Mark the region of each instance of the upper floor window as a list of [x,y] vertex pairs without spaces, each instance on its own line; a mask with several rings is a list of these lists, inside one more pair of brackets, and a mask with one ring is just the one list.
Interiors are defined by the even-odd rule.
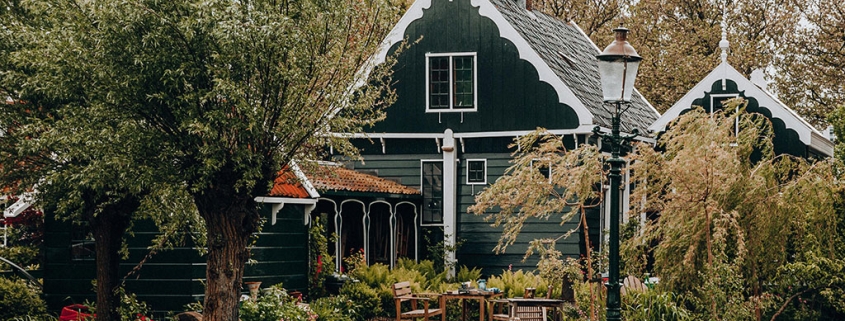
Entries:
[[476,53],[426,53],[426,80],[427,84],[426,91],[426,112],[460,112],[477,110]]
[[482,159],[467,159],[467,184],[486,184],[486,160]]

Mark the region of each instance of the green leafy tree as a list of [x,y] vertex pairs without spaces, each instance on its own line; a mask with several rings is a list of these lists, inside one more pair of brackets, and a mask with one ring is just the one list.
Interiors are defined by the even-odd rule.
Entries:
[[[104,75],[84,71],[93,68],[93,62],[80,55],[60,53],[74,47],[55,45],[68,39],[78,40],[74,45],[82,48],[92,45],[90,37],[71,37],[71,30],[88,31],[92,29],[91,24],[79,10],[68,3],[51,7],[46,4],[26,5],[9,1],[2,16],[4,28],[3,40],[11,50],[0,53],[0,60],[5,68],[2,74],[2,88],[11,98],[0,109],[4,134],[0,142],[0,152],[3,156],[0,165],[0,180],[17,194],[35,188],[36,203],[58,217],[84,223],[89,227],[96,244],[97,279],[96,288],[98,306],[102,307],[97,317],[101,320],[118,320],[119,295],[116,291],[120,283],[118,271],[124,236],[131,223],[132,217],[151,187],[151,169],[138,162],[156,149],[151,138],[142,130],[143,124],[112,107],[113,102],[107,94],[114,86]],[[46,56],[63,56],[63,60],[58,62],[39,60]],[[47,14],[47,10],[57,10],[52,14]]]
[[[24,13],[34,18],[22,22],[19,29],[3,28],[11,50],[3,54],[14,62],[4,75],[7,91],[26,102],[33,112],[50,105],[45,112],[99,124],[111,117],[120,120],[111,131],[89,133],[87,137],[109,136],[94,144],[76,134],[75,147],[88,149],[93,162],[112,158],[109,151],[136,141],[145,145],[129,148],[146,156],[116,162],[122,166],[92,168],[91,177],[107,177],[112,181],[138,178],[132,171],[153,172],[166,183],[186,189],[205,225],[208,252],[204,314],[206,320],[237,320],[237,299],[248,254],[248,238],[258,230],[261,220],[254,197],[267,194],[278,169],[293,159],[314,159],[330,145],[338,152],[355,152],[349,142],[328,132],[361,132],[361,128],[383,118],[383,109],[393,101],[393,94],[388,88],[390,62],[374,68],[368,64],[396,16],[396,10],[384,1],[331,0],[279,1],[144,1],[130,2],[53,0],[40,2],[9,2],[8,16],[18,18]],[[118,201],[108,189],[96,190],[92,197],[79,190],[78,199],[104,197],[107,205]],[[73,104],[73,100],[93,99],[97,104]],[[116,195],[134,195],[134,188]]]

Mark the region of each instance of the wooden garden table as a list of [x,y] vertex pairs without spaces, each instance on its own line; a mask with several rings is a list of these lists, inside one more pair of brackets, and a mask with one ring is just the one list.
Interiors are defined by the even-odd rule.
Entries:
[[[465,293],[456,291],[450,291],[443,294],[444,302],[452,299],[461,300],[462,310],[462,315],[461,320],[467,320],[468,316],[468,310],[466,304],[466,300],[479,300],[479,320],[484,321],[486,316],[485,309],[487,305],[487,300],[501,296],[501,293],[494,293],[491,291],[474,291]],[[444,305],[444,319],[445,321],[445,316],[446,310]]]

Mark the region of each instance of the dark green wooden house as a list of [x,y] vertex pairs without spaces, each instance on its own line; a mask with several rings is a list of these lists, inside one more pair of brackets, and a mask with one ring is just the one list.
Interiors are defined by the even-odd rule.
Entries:
[[[244,281],[261,281],[264,286],[281,283],[289,290],[305,291],[307,287],[307,239],[306,212],[317,200],[305,198],[263,197],[256,200],[263,203],[261,212],[267,219],[251,253],[254,263],[247,263]],[[55,310],[72,303],[81,303],[85,300],[96,302],[93,283],[96,278],[94,244],[85,226],[57,220],[51,215],[45,215],[45,226],[43,278],[43,291],[45,299],[51,309]],[[206,260],[189,242],[172,250],[160,251],[149,259],[138,272],[126,279],[125,288],[157,311],[182,311],[185,304],[202,301],[204,293],[204,282],[206,270]],[[133,228],[134,235],[126,235],[129,256],[120,262],[120,274],[127,275],[148,253],[147,248],[159,232],[151,220],[137,221]]]
[[[429,246],[442,239],[445,245],[460,244],[457,250],[446,255],[460,265],[483,268],[483,274],[497,274],[508,267],[534,270],[537,261],[521,262],[528,242],[536,238],[560,235],[576,226],[574,221],[561,226],[559,221],[531,221],[523,230],[514,246],[509,247],[507,253],[496,255],[492,252],[502,230],[493,228],[480,217],[466,213],[466,208],[474,203],[474,196],[502,175],[511,158],[508,146],[514,138],[542,127],[562,137],[568,147],[596,143],[591,130],[596,126],[610,131],[610,111],[603,104],[596,57],[600,50],[574,23],[562,21],[532,9],[525,1],[507,0],[418,0],[411,6],[386,39],[376,63],[395,53],[402,40],[417,41],[397,56],[398,62],[393,69],[397,102],[387,110],[387,118],[356,137],[364,160],[350,164],[355,170],[366,171],[422,191],[422,208],[417,223],[426,242],[421,242],[419,250],[423,254]],[[642,133],[660,115],[639,93],[635,93],[632,106],[622,118],[622,130],[628,133],[637,128]],[[592,243],[598,245],[605,221],[603,208],[588,212]],[[577,257],[584,252],[583,237],[576,233],[557,245],[564,254]]]
[[[391,264],[401,257],[417,259],[418,232],[414,225],[420,202],[419,191],[382,178],[333,166],[310,166],[307,175],[292,165],[279,173],[269,196],[256,197],[255,202],[260,204],[265,223],[251,251],[252,259],[246,266],[244,282],[261,281],[263,287],[281,283],[290,291],[300,291],[307,294],[309,272],[308,251],[308,227],[317,219],[337,219],[336,223],[326,225],[342,227],[328,232],[338,234],[342,239],[330,248],[330,254],[352,250],[366,249],[369,262]],[[51,309],[57,310],[66,305],[95,300],[93,282],[96,278],[94,243],[86,226],[58,220],[48,213],[45,217],[44,257],[43,274],[44,296]],[[138,271],[126,279],[125,288],[160,313],[167,311],[182,311],[185,304],[203,301],[206,258],[189,242],[178,247],[159,252],[148,259]],[[143,220],[135,223],[132,235],[125,235],[130,256],[120,262],[121,275],[127,275],[149,253],[147,249],[159,232],[151,220]],[[397,227],[393,231],[388,226]]]

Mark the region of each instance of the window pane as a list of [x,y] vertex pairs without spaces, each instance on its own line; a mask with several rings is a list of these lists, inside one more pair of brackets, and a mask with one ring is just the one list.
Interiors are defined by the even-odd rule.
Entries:
[[430,67],[429,76],[430,81],[429,88],[430,97],[429,98],[429,108],[448,108],[449,90],[448,67],[448,57],[429,57],[429,63]]
[[468,182],[473,183],[481,183],[485,182],[485,175],[486,177],[485,168],[485,161],[468,161]]
[[423,205],[423,212],[422,223],[429,224],[442,223],[443,219],[442,215],[443,197],[442,182],[443,178],[441,162],[424,162],[422,165],[422,183]]
[[454,69],[453,73],[454,77],[454,107],[473,107],[474,103],[473,80],[473,57],[469,56],[465,56],[463,57],[454,57]]
[[473,95],[471,94],[457,94],[459,95],[455,95],[455,102],[454,107],[459,108],[469,108],[473,107]]

